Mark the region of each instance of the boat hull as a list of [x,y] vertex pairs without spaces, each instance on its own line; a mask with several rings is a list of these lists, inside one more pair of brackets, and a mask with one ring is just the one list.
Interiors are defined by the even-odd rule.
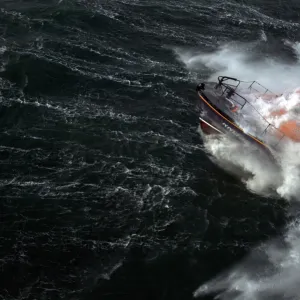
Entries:
[[243,129],[238,126],[230,115],[225,113],[219,109],[212,100],[202,91],[198,91],[198,96],[197,105],[200,112],[200,125],[202,130],[204,134],[227,134],[241,142],[249,144],[254,147],[258,150],[266,154],[271,158],[274,159],[273,155],[270,149],[263,142],[256,138],[244,132]]

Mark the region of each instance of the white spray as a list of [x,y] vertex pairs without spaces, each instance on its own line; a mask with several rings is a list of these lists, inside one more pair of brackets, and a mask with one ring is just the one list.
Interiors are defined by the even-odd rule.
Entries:
[[[300,225],[296,222],[288,227],[282,239],[278,239],[270,241],[253,250],[247,258],[231,269],[199,287],[194,293],[195,297],[213,294],[216,299],[231,300],[299,299],[300,291]],[[205,149],[215,162],[230,171],[239,172],[244,175],[240,177],[251,191],[262,194],[274,193],[288,200],[300,200],[300,143],[285,142],[279,157],[279,167],[269,164],[249,147],[236,142],[225,136],[214,137],[208,136],[204,138]],[[300,62],[291,66],[268,59],[261,59],[253,64],[251,54],[243,49],[239,49],[228,46],[224,46],[214,53],[193,55],[185,51],[176,50],[179,59],[184,62],[188,69],[192,71],[199,69],[200,65],[208,68],[214,72],[208,80],[215,81],[217,76],[222,75],[231,76],[247,81],[255,80],[268,87],[275,93],[282,93],[287,90],[291,91],[277,98],[273,103],[267,103],[263,101],[257,101],[258,109],[266,116],[276,108],[290,110],[299,104],[299,95],[295,89],[300,86]],[[294,111],[292,115],[275,117],[271,120],[277,126],[288,117],[299,119],[299,112]],[[300,54],[299,45],[285,40],[285,44],[291,48],[299,60]]]
[[177,48],[175,51],[180,61],[184,63],[189,70],[197,72],[202,68],[205,67],[214,72],[207,81],[215,81],[217,76],[224,75],[238,78],[245,81],[251,81],[255,80],[267,87],[275,93],[279,93],[287,89],[294,88],[300,85],[300,47],[298,43],[292,43],[285,40],[285,44],[290,47],[298,58],[298,63],[291,65],[285,64],[271,58],[262,58],[258,60],[252,57],[253,53],[251,45],[224,45],[214,52],[210,53],[196,53]]
[[[270,59],[262,59],[253,63],[251,59],[251,53],[246,51],[247,46],[235,46],[225,45],[215,52],[207,54],[193,54],[176,48],[176,52],[179,58],[186,66],[190,70],[199,70],[200,65],[215,71],[207,81],[215,81],[218,76],[223,75],[230,76],[247,81],[251,81],[255,80],[268,88],[273,92],[284,95],[270,101],[265,101],[261,99],[256,99],[254,105],[266,118],[275,109],[284,108],[292,112],[283,116],[275,117],[269,117],[268,120],[277,126],[283,121],[291,117],[299,119],[300,115],[294,113],[291,109],[300,103],[300,95],[297,88],[300,84],[300,62],[291,66],[280,63]],[[240,168],[240,170],[253,176],[242,176],[244,182],[250,190],[264,195],[269,194],[270,190],[287,199],[300,199],[300,143],[295,143],[288,141],[282,142],[283,148],[279,158],[280,168],[275,170],[274,166],[267,164],[265,159],[253,152],[253,150],[245,145],[241,148],[241,144],[233,141],[225,136],[220,138],[208,137],[204,139],[206,150],[218,164],[228,169],[230,164]],[[293,44],[289,42],[285,41],[295,52],[296,55],[300,57],[299,48],[298,44]],[[253,118],[252,125],[257,124],[257,119]],[[251,126],[251,119],[246,120]]]

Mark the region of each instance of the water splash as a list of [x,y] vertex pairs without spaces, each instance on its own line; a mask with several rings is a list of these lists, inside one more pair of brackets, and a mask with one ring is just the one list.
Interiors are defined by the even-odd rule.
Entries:
[[[228,300],[234,300],[299,299],[300,269],[300,226],[299,221],[292,223],[281,237],[265,243],[253,250],[248,257],[227,271],[202,285],[194,293],[194,297],[210,295],[215,295],[215,299]],[[299,121],[299,113],[293,109],[300,103],[296,88],[300,85],[300,76],[299,60],[293,65],[288,65],[268,58],[254,59],[249,52],[226,45],[215,52],[207,54],[199,54],[195,55],[187,52],[177,52],[178,56],[188,69],[195,70],[201,65],[209,69],[212,73],[209,79],[214,81],[218,75],[225,75],[239,78],[243,80],[255,80],[270,88],[272,91],[283,94],[270,102],[257,99],[255,104],[261,113],[273,121],[278,126],[285,120],[289,118],[295,118]],[[263,156],[247,145],[243,145],[227,136],[203,136],[205,149],[212,159],[222,167],[238,175],[245,184],[247,188],[259,194],[283,197],[299,206],[300,194],[300,144],[292,141],[286,141],[277,157],[278,165],[267,163]],[[294,53],[299,59],[299,43],[286,43]],[[269,115],[277,109],[285,109],[289,113],[279,116]],[[299,208],[291,210],[298,215]],[[294,216],[296,221],[300,220],[299,216]]]
[[[292,118],[299,120],[300,115],[293,109],[299,107],[300,101],[300,95],[297,88],[300,84],[300,62],[293,65],[289,65],[267,58],[261,58],[257,59],[252,53],[246,50],[249,45],[241,45],[237,46],[225,45],[211,53],[205,53],[192,54],[188,51],[181,51],[177,49],[176,52],[179,58],[186,66],[190,70],[194,70],[200,66],[209,68],[213,73],[208,80],[215,81],[218,75],[225,75],[235,77],[247,81],[255,80],[281,95],[268,101],[262,98],[253,97],[251,102],[261,114],[276,126],[280,126],[283,121]],[[282,148],[280,153],[277,157],[279,166],[275,166],[267,163],[265,158],[246,145],[242,145],[226,136],[217,138],[211,137],[205,137],[204,140],[205,149],[218,164],[228,170],[236,172],[250,190],[260,194],[284,197],[287,199],[300,199],[300,144],[289,141],[282,142]],[[238,124],[244,128],[251,131],[251,125],[253,128],[259,125],[256,117],[250,114],[246,124]],[[285,109],[288,113],[278,116],[272,116],[273,111],[281,109]],[[291,50],[298,54],[298,44],[289,42]],[[269,123],[265,123],[257,130],[262,133],[264,126]]]
[[[207,81],[215,81],[218,76],[224,75],[238,78],[245,81],[251,81],[255,80],[277,93],[290,88],[294,88],[300,85],[300,67],[299,69],[300,62],[299,58],[296,63],[290,64],[278,61],[278,59],[263,56],[255,51],[256,43],[253,44],[226,44],[221,46],[216,51],[208,53],[190,51],[185,49],[177,48],[175,50],[178,60],[184,64],[188,70],[195,71],[205,68],[209,69],[211,74]],[[288,41],[281,42],[286,45],[293,54],[298,58],[300,57],[300,48],[299,43],[295,43]]]

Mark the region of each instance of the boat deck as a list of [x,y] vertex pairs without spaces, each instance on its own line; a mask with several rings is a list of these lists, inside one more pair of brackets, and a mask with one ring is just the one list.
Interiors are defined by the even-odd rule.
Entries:
[[248,82],[238,80],[234,78],[222,76],[218,78],[219,82],[214,89],[214,98],[218,99],[217,102],[221,109],[224,109],[227,113],[231,102],[238,108],[234,113],[230,113],[231,117],[238,126],[243,128],[244,132],[257,138],[273,148],[276,148],[285,137],[285,134],[278,129],[263,116],[253,102],[256,99],[263,97],[270,98],[278,96],[257,82],[256,81]]

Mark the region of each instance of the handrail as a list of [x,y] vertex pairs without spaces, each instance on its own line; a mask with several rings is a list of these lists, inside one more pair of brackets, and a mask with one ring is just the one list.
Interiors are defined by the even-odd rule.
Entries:
[[[255,81],[245,81],[239,80],[235,78],[226,76],[219,76],[218,79],[219,85],[226,85],[230,86],[235,87],[235,91],[238,88],[241,83],[249,84],[248,88],[251,90],[252,89],[256,90],[258,93],[259,91],[253,88],[253,85],[256,84],[262,87],[265,91],[263,94],[263,95],[269,91],[269,92],[275,96],[276,94],[271,91],[267,88],[260,84],[259,82]],[[226,81],[228,80],[238,81],[237,82],[239,83],[236,85],[225,83],[222,82]]]
[[[247,99],[236,92],[237,88],[239,87],[241,83],[245,83],[249,84],[248,88],[251,92],[251,90],[255,90],[256,92],[260,92],[252,87],[254,84],[258,84],[260,86],[265,90],[263,94],[261,94],[261,96],[265,95],[268,91],[269,92],[275,96],[277,95],[268,89],[263,86],[256,81],[246,82],[248,81],[242,81],[235,78],[224,76],[219,76],[218,79],[218,83],[215,88],[222,87],[226,88],[223,90],[222,88],[222,94],[220,95],[224,96],[224,95],[227,90],[231,93],[229,97],[228,98],[241,105],[241,110],[243,109],[246,104],[250,105],[252,109],[254,109],[262,119],[263,120],[268,124],[261,134],[261,135],[265,134],[270,126],[276,130],[276,131],[282,135],[278,142],[275,146],[275,148],[286,135],[278,128],[267,120]],[[234,95],[238,95],[237,96],[244,100],[244,104],[240,103],[234,99],[230,98]],[[235,81],[238,83],[235,85],[227,83],[223,82],[229,80]]]

